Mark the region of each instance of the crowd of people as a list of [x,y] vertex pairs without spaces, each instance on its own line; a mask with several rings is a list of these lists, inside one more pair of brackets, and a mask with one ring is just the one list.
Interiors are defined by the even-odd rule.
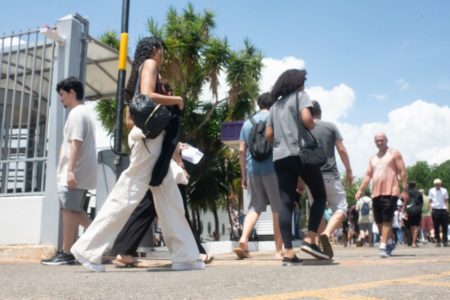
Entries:
[[[429,194],[426,194],[424,189],[417,190],[415,182],[409,182],[407,191],[409,196],[409,202],[405,202],[400,196],[397,200],[392,223],[392,239],[394,244],[406,245],[415,248],[422,244],[432,243],[437,247],[448,247],[448,218],[442,218],[448,206],[448,199],[448,191],[442,187],[442,181],[437,177],[433,182],[435,186],[429,189]],[[370,192],[366,190],[365,195],[358,200],[356,204],[349,209],[348,214],[350,217],[349,228],[345,233],[345,237],[342,239],[337,235],[343,232],[336,232],[335,238],[337,242],[341,241],[345,246],[355,244],[357,247],[368,246],[372,247],[379,244],[379,232],[373,217],[372,204],[372,198],[370,198]],[[439,233],[436,239],[435,232]]]
[[[299,194],[307,192],[310,208],[300,250],[319,260],[333,259],[332,239],[340,227],[356,233],[356,243],[374,245],[373,224],[380,237],[379,245],[380,257],[389,257],[398,242],[406,241],[416,248],[419,235],[435,241],[437,245],[447,247],[448,205],[448,193],[438,178],[426,198],[423,191],[417,191],[412,181],[408,185],[405,165],[400,152],[387,146],[388,139],[382,131],[376,134],[374,140],[378,151],[370,160],[367,170],[355,196],[357,204],[349,210],[344,185],[339,174],[335,157],[336,149],[345,168],[345,177],[348,184],[353,185],[353,176],[348,153],[343,143],[343,137],[335,124],[321,120],[322,112],[319,102],[311,99],[305,91],[306,70],[290,69],[280,75],[269,92],[261,95],[258,100],[259,112],[249,118],[243,125],[240,137],[239,158],[242,176],[242,187],[249,190],[250,200],[249,211],[244,220],[238,247],[233,252],[241,259],[251,258],[247,241],[261,213],[270,205],[272,210],[275,242],[275,257],[281,261],[284,267],[303,263],[292,246],[292,216],[296,214],[295,236],[300,237],[298,225],[299,211]],[[77,78],[70,77],[58,83],[57,90],[64,107],[70,109],[65,125],[58,170],[58,193],[63,221],[62,248],[52,257],[41,262],[47,265],[73,264],[76,260],[91,271],[103,272],[102,256],[110,247],[116,267],[148,267],[136,258],[136,250],[156,215],[171,257],[173,270],[200,270],[213,260],[201,245],[199,236],[192,228],[188,217],[184,187],[188,182],[189,175],[185,170],[180,154],[181,111],[184,107],[183,98],[172,94],[164,85],[159,71],[164,59],[164,50],[161,42],[152,36],[140,40],[136,48],[132,69],[126,90],[126,99],[129,103],[136,93],[146,95],[158,104],[162,104],[171,110],[172,116],[168,126],[155,138],[147,138],[135,124],[128,110],[126,112],[126,125],[130,130],[128,141],[131,150],[129,166],[120,176],[94,220],[90,221],[83,209],[86,191],[96,185],[94,124],[83,103],[83,85]],[[318,156],[318,150],[323,149],[327,160],[319,165],[306,162],[305,148],[312,149],[309,155]],[[87,229],[75,242],[76,232],[80,224]],[[324,215],[327,205],[331,211],[326,223]],[[399,234],[400,228],[408,228],[408,234]]]

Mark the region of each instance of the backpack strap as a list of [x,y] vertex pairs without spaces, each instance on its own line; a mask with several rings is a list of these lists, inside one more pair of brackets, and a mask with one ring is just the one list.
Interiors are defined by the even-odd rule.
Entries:
[[251,116],[250,117],[249,119],[250,121],[253,126],[257,125],[257,124],[254,118],[252,118],[256,115],[255,114]]

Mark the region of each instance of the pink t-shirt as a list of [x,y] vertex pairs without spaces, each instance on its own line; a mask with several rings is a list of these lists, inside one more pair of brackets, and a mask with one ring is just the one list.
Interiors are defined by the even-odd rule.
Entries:
[[393,154],[394,149],[389,148],[384,155],[380,157],[376,155],[371,159],[370,163],[372,167],[373,172],[372,179],[372,198],[380,196],[399,196],[400,193],[398,181],[398,172]]

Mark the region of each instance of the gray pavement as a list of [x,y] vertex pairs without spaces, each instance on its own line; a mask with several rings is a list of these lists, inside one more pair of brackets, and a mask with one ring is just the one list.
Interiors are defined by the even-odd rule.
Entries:
[[40,265],[37,261],[20,262],[16,261],[0,260],[0,299],[450,299],[450,248],[437,248],[431,244],[415,249],[403,246],[397,247],[392,257],[385,259],[378,258],[378,249],[335,246],[335,258],[331,263],[311,259],[305,254],[299,251],[299,256],[305,260],[303,265],[295,267],[282,267],[280,261],[273,258],[273,254],[268,252],[254,252],[251,259],[238,260],[231,254],[216,255],[213,263],[204,270],[179,272],[171,271],[167,252],[158,252],[143,260],[151,266],[147,269],[120,269],[108,264],[106,273],[93,273],[86,270],[81,265],[52,267]]

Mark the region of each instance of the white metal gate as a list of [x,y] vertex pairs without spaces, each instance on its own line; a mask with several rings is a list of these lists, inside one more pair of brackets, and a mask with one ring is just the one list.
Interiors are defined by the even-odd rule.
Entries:
[[45,177],[46,171],[48,131],[48,116],[50,101],[55,53],[55,43],[39,33],[39,29],[26,32],[0,37],[0,53],[1,57],[0,68],[0,174],[1,181],[0,195],[29,194],[42,194],[45,189]]

